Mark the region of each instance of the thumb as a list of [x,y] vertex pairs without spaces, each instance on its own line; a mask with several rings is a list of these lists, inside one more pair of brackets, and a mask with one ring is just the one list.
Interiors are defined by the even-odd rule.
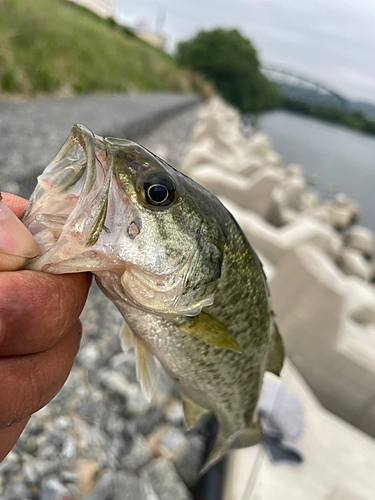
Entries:
[[20,269],[24,267],[30,259],[35,257],[40,253],[39,245],[28,230],[11,210],[5,204],[0,193],[0,271],[10,271]]

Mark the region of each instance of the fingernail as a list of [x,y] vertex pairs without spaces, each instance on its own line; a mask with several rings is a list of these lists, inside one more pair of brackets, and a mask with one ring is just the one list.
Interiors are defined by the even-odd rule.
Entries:
[[26,259],[30,259],[36,257],[40,252],[39,245],[28,230],[17,217],[1,200],[1,193],[0,196],[0,252],[9,256],[22,257]]

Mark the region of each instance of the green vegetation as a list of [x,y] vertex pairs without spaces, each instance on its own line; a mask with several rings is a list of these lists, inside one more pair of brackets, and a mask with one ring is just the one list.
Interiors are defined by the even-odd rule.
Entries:
[[237,30],[215,29],[211,31],[200,31],[194,39],[179,43],[176,58],[178,62],[198,72],[211,81],[226,100],[244,112],[256,113],[277,106],[279,99],[277,90],[265,77],[260,71],[260,67],[256,52],[250,41],[242,36]]
[[103,20],[90,12],[63,0],[0,0],[0,93],[18,93],[24,95],[31,95],[42,92],[83,93],[94,91],[167,90],[177,90],[184,91],[197,90],[202,84],[201,80],[190,72],[180,69],[172,57],[140,40],[127,30],[118,26],[111,20]]
[[292,100],[284,98],[281,103],[281,107],[285,109],[305,115],[319,118],[326,121],[343,125],[366,133],[375,134],[375,121],[368,118],[357,112],[348,112],[342,109],[330,107],[309,105],[309,104],[296,100]]

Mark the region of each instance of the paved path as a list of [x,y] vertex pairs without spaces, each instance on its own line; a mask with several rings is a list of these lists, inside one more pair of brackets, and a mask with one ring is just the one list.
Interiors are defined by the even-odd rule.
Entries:
[[28,197],[35,185],[36,178],[58,151],[68,134],[72,125],[82,123],[98,134],[125,137],[134,139],[148,132],[163,120],[199,102],[198,96],[192,94],[160,93],[143,93],[139,94],[95,95],[67,99],[51,99],[20,103],[0,102],[0,190],[11,192]]

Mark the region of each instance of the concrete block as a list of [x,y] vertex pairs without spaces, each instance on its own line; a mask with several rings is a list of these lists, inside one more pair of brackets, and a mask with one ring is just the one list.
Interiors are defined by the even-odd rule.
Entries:
[[[349,316],[358,309],[353,300],[349,308],[347,298],[350,291],[346,278],[330,258],[314,245],[303,245],[289,251],[278,265],[277,271],[270,283],[271,296],[278,323],[286,345],[286,351],[325,407],[360,428],[363,417],[363,409],[375,396],[375,331],[374,324],[359,324]],[[364,303],[358,298],[359,307]]]
[[347,197],[347,196],[341,193],[337,194],[333,200],[327,204],[329,208],[329,221],[333,227],[342,230],[347,228],[352,222],[358,218],[360,211],[358,205]]
[[264,220],[256,213],[245,210],[237,205],[232,201],[222,196],[220,199],[226,207],[233,215],[240,225],[242,229],[252,245],[256,248],[275,265],[278,265],[285,254],[293,248],[308,242],[317,246],[334,258],[336,257],[338,250],[341,246],[341,242],[340,238],[334,230],[329,226],[318,221],[311,217],[300,217],[291,223],[280,228],[275,227]]
[[[248,499],[277,500],[286,498],[290,500],[373,500],[375,488],[374,462],[375,452],[375,440],[334,415],[323,409],[301,375],[288,359],[286,360],[281,377],[282,382],[299,400],[303,406],[306,424],[298,444],[304,456],[304,462],[299,466],[285,464],[276,467],[266,458],[261,445],[237,450],[230,453],[223,496],[223,500],[241,500]],[[266,377],[273,377],[267,373]]]
[[264,256],[255,246],[254,248],[261,262],[266,276],[268,281],[270,281],[274,276],[277,271],[275,266],[271,263],[271,261]]
[[370,229],[363,226],[358,225],[354,225],[349,228],[346,233],[344,241],[346,245],[350,247],[360,251],[363,255],[368,256],[372,254],[374,246],[375,237],[374,232]]
[[367,281],[369,281],[372,276],[372,272],[371,265],[363,256],[361,252],[353,248],[347,247],[343,247],[339,253],[338,257],[337,262],[345,274],[350,275],[358,276]]
[[375,286],[365,282],[360,278],[355,276],[348,276],[345,281],[346,282],[345,289],[347,300],[346,310],[349,317],[355,321],[362,324],[375,323]]
[[318,204],[318,205],[308,208],[304,211],[304,215],[313,217],[323,222],[331,225],[330,220],[330,210],[328,205],[326,204]]
[[281,187],[284,191],[285,202],[287,206],[296,210],[301,211],[302,209],[302,197],[304,193],[306,188],[305,183],[303,179],[298,177],[288,178],[284,180]]
[[283,178],[283,173],[281,169],[270,167],[263,168],[255,173],[248,179],[233,173],[229,175],[214,167],[206,166],[204,168],[196,169],[191,173],[195,180],[209,191],[218,196],[224,196],[234,200],[245,209],[257,212],[260,216],[264,217],[268,211],[273,190],[279,184]]
[[314,207],[317,207],[319,204],[319,196],[317,192],[313,190],[308,190],[310,191],[306,191],[302,194],[301,201],[301,211],[305,211]]

